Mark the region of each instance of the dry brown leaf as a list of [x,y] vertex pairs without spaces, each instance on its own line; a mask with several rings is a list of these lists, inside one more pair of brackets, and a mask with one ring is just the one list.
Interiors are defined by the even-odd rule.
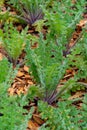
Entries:
[[16,80],[22,83],[25,83],[25,81],[17,77],[16,76]]
[[26,74],[25,77],[27,79],[31,79],[30,75]]
[[29,66],[28,68],[25,64],[24,66],[24,70],[25,72],[29,72]]
[[18,90],[18,88],[16,92],[18,96],[19,95],[22,93],[23,93],[23,87],[20,87],[22,88]]
[[64,79],[67,78],[71,77],[73,75],[71,74],[67,74],[69,75],[66,75],[65,74]]
[[78,92],[77,92],[72,96],[68,99],[70,100],[81,97],[82,95],[83,97],[84,92],[80,91]]
[[17,13],[14,11],[10,11],[11,16],[12,15],[16,15]]
[[14,89],[13,88],[9,88],[8,91],[9,95],[12,96],[14,95]]
[[31,120],[28,122],[28,127],[32,130],[38,130],[39,126],[37,123]]
[[86,24],[87,24],[87,19],[83,19],[83,21],[82,19],[78,25],[82,27],[83,26]]
[[66,72],[68,74],[72,73],[72,70],[71,69],[67,69]]
[[35,114],[33,114],[33,117],[34,121],[40,125],[42,125],[44,122],[40,117],[39,115]]
[[76,2],[76,0],[72,0],[72,3],[75,4]]
[[17,77],[21,77],[25,74],[23,72],[19,71],[18,70]]
[[20,31],[22,30],[22,26],[20,24],[18,27],[17,25],[17,30]]
[[31,85],[33,85],[33,82],[29,80],[28,79],[28,84]]

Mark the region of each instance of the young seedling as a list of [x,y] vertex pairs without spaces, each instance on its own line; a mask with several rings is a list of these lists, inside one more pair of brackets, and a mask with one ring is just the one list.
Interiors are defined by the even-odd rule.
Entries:
[[14,28],[12,24],[7,25],[9,24],[5,24],[4,29],[3,27],[4,32],[3,30],[1,37],[2,37],[2,45],[7,53],[7,56],[10,62],[12,62],[15,66],[17,63],[17,61],[20,55],[21,54],[24,47],[26,36],[27,30],[23,30],[21,33],[17,31],[15,27]]

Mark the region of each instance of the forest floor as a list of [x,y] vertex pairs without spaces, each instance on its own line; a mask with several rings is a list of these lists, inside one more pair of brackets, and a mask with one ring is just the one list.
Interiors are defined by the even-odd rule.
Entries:
[[[33,80],[29,74],[29,72],[28,74],[29,69],[24,63],[19,69],[15,79],[14,78],[14,82],[13,82],[11,87],[8,90],[9,94],[12,95],[16,95],[14,94],[20,95],[22,92],[22,94],[26,94],[28,90],[30,85],[34,84]],[[32,119],[28,122],[28,129],[26,130],[37,130],[39,126],[41,126],[44,122],[45,121],[41,119],[39,113],[38,113],[36,104],[33,102],[31,102],[27,107],[28,111],[33,105],[35,109],[35,110],[33,114],[33,115]],[[77,24],[75,31],[72,36],[72,37],[68,46],[70,48],[74,46],[77,42],[77,41],[81,36],[82,32],[82,28],[84,28],[87,23],[87,14],[83,14],[83,19],[78,23],[80,24]],[[72,68],[71,70],[67,70],[65,75],[64,77],[61,81],[58,87],[61,87],[63,83],[67,81],[70,78],[74,76],[77,70],[76,68]],[[80,97],[80,98],[85,94],[83,93],[87,93],[86,91],[80,91],[82,90],[78,91],[74,93],[72,93],[72,97],[71,95],[70,99],[74,99]],[[2,47],[1,43],[0,45],[0,59],[1,61],[3,57],[7,55],[6,54]],[[38,34],[33,27],[30,30],[29,28],[29,33],[30,33],[34,35],[38,35]],[[23,52],[20,57],[19,60],[19,61],[23,61],[25,54],[25,52]],[[22,28],[23,28],[21,24],[17,25],[16,24],[17,30],[18,28],[18,31],[22,30]],[[2,9],[3,12],[7,10],[6,9],[4,6]],[[44,27],[43,30],[44,34],[47,31]],[[81,103],[82,102],[78,103],[78,107],[82,106],[81,105]],[[87,81],[82,81],[80,82],[87,83]],[[14,11],[10,12],[13,14],[16,12]],[[37,45],[33,46],[36,47],[36,46]],[[0,26],[2,26],[1,24]]]

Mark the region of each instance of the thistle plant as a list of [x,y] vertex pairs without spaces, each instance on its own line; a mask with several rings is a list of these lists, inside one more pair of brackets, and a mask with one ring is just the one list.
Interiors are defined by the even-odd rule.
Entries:
[[[69,61],[70,59],[66,56],[67,54],[66,49],[66,45],[70,44],[69,43],[69,39],[67,36],[68,33],[71,38],[73,30],[71,27],[70,22],[74,25],[74,29],[75,27],[75,22],[79,20],[83,11],[81,12],[78,8],[78,12],[73,15],[71,15],[71,11],[67,18],[65,18],[67,13],[68,13],[68,9],[62,7],[62,10],[59,11],[60,13],[58,13],[58,6],[59,7],[57,2],[54,3],[58,5],[56,5],[53,7],[53,11],[52,9],[51,12],[49,10],[43,9],[45,15],[46,25],[47,27],[48,25],[48,32],[45,36],[45,38],[44,39],[44,35],[40,33],[40,38],[38,38],[38,46],[34,49],[32,49],[33,40],[28,40],[27,42],[26,53],[27,53],[26,57],[27,61],[27,65],[29,65],[30,69],[30,73],[34,78],[38,87],[36,88],[40,88],[40,92],[42,87],[42,92],[39,97],[37,94],[36,98],[37,97],[49,103],[50,104],[54,102],[65,90],[71,86],[72,86],[72,84],[64,85],[64,86],[58,93],[57,88],[57,87],[64,75],[66,71],[66,70],[69,66]],[[79,14],[79,17],[76,19],[77,14]],[[62,4],[60,1],[60,9],[62,5]],[[66,54],[64,56],[64,52],[65,50]],[[32,90],[34,90],[34,85]],[[62,14],[64,15],[62,17],[61,13]],[[69,7],[71,8],[71,4]],[[76,4],[79,5],[79,3]],[[65,12],[65,13],[63,12],[64,10]],[[71,82],[73,81],[71,80],[70,80]],[[73,19],[74,17],[74,21]]]
[[41,4],[44,2],[41,0],[42,1],[38,0],[40,1],[34,0],[28,0],[22,1],[24,0],[21,1],[17,0],[19,1],[10,0],[8,3],[13,5],[17,10],[18,14],[16,17],[19,19],[20,19],[26,23],[29,23],[27,24],[31,25],[37,21],[38,20],[43,19],[44,14],[43,13],[42,8],[41,10],[40,4]]
[[8,25],[7,23],[4,27],[4,33],[3,31],[1,35],[2,41],[2,45],[7,53],[7,56],[10,62],[14,62],[12,63],[16,65],[17,61],[19,57],[22,52],[24,45],[24,43],[26,38],[26,34],[27,30],[23,30],[21,33],[17,31],[15,27],[14,28],[12,24]]
[[21,9],[22,15],[22,19],[27,22],[27,23],[31,25],[37,21],[38,20],[43,19],[43,15],[42,8],[41,10],[39,3],[40,5],[40,2],[36,0],[30,1],[31,0],[26,0],[23,2],[19,2],[20,7]]
[[[47,37],[48,40],[44,40],[43,35],[41,34],[39,39],[38,40],[38,47],[34,49],[32,49],[32,46],[31,41],[27,41],[26,53],[27,53],[26,57],[27,61],[27,65],[31,66],[30,67],[30,73],[34,78],[38,87],[42,88],[42,94],[40,94],[42,99],[43,100],[49,103],[50,104],[56,99],[59,93],[57,93],[56,88],[57,90],[57,86],[64,74],[68,64],[67,65],[68,60],[67,59],[63,57],[62,49],[64,49],[60,46],[57,46],[51,38]],[[50,44],[49,42],[50,39]],[[41,92],[41,89],[40,90]]]
[[40,113],[42,119],[46,121],[45,122],[39,129],[40,130],[52,130],[50,129],[57,130],[62,130],[60,129],[67,130],[74,130],[72,129],[77,130],[77,129],[80,130],[85,130],[87,127],[87,108],[86,110],[87,106],[87,95],[86,93],[83,100],[82,107],[79,109],[77,108],[73,105],[71,104],[75,102],[68,99],[70,95],[66,94],[66,100],[63,95],[62,100],[62,101],[57,103],[58,107],[56,108],[55,108],[49,105],[48,104],[41,101],[38,102],[38,109]]
[[83,79],[86,80],[87,78],[87,70],[86,72],[87,64],[87,53],[86,55],[87,51],[87,35],[86,30],[83,30],[83,35],[81,39],[79,40],[78,45],[77,43],[71,51],[71,53],[72,54],[68,55],[69,61],[70,70],[72,66],[73,67],[77,68],[77,72],[76,73],[73,77],[76,82],[77,80],[77,84],[75,81],[73,85],[75,87],[72,88],[72,92],[74,89],[74,91],[78,90],[85,89],[87,84],[84,84],[84,82],[79,82],[83,80]]
[[6,58],[4,60],[3,58],[1,62],[0,60],[0,123],[1,121],[0,128],[2,130],[6,130],[4,129],[11,130],[18,130],[16,129],[22,130],[26,130],[28,124],[28,120],[32,117],[32,112],[33,114],[34,110],[32,107],[29,113],[28,112],[27,110],[23,108],[28,102],[27,98],[27,94],[26,96],[22,96],[18,97],[17,95],[13,96],[9,95],[8,90],[10,86],[11,88],[11,85],[17,73],[17,68],[13,69],[12,63],[11,65]]
[[12,6],[16,8],[17,12],[17,15],[15,17],[19,19],[21,23],[21,20],[23,23],[23,21],[28,24],[31,25],[32,25],[39,20],[42,20],[44,18],[44,14],[41,6],[43,5],[43,6],[47,8],[52,4],[52,0],[20,0],[22,1],[18,0],[11,0],[6,3],[8,3],[12,5]]

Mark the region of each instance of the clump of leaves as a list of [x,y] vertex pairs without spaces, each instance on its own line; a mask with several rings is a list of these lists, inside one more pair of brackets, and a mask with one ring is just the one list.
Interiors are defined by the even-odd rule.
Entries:
[[[82,15],[85,9],[84,6],[86,5],[86,1],[84,0],[80,2],[76,2],[76,4],[73,4],[72,1],[68,0],[66,2],[66,3],[63,1],[54,1],[54,5],[53,5],[52,9],[48,10],[42,6],[43,7],[43,11],[45,15],[44,18],[45,22],[46,20],[46,25],[49,27],[48,30],[51,34],[51,35],[54,39],[54,37],[59,37],[59,42],[60,40],[67,44],[68,44],[70,39],[72,36],[72,34],[76,27],[76,25],[82,17]],[[66,41],[61,40],[62,39],[63,36],[63,39]]]
[[9,3],[9,4],[13,6],[17,9],[18,15],[16,17],[20,19],[21,19],[20,22],[23,21],[29,24],[30,25],[32,25],[38,21],[44,18],[44,14],[41,6],[43,5],[43,6],[47,8],[53,4],[52,0],[37,0],[39,1],[35,0],[24,0],[26,1],[22,0],[21,1],[19,0],[11,0],[7,2]]
[[[39,40],[38,38],[38,47],[34,49],[32,49],[32,41],[27,41],[26,52],[27,53],[26,57],[27,61],[27,65],[31,66],[30,67],[30,73],[34,78],[35,79],[38,86],[42,88],[42,92],[41,96],[42,100],[46,101],[50,104],[55,100],[58,95],[57,90],[56,92],[57,86],[58,84],[65,73],[65,71],[67,67],[68,63],[67,65],[67,58],[64,58],[63,55],[62,51],[63,47],[59,46],[58,46],[54,43],[53,39],[52,39],[48,36],[46,41],[41,33]],[[50,44],[49,42],[50,40]]]
[[[58,95],[62,94],[63,91],[70,86],[70,82],[63,86],[65,87],[58,93],[57,92],[57,86],[60,82],[60,81],[63,77],[67,68],[70,64],[68,64],[68,59],[71,60],[67,57],[63,57],[67,55],[67,50],[66,46],[67,46],[69,42],[69,38],[67,38],[67,34],[69,33],[70,35],[68,36],[71,36],[71,32],[72,32],[70,29],[71,25],[70,22],[74,25],[76,25],[76,21],[81,18],[81,13],[82,15],[83,10],[78,9],[78,13],[72,14],[74,15],[69,14],[69,18],[65,18],[68,11],[67,7],[65,8],[62,7],[63,10],[58,12],[58,5],[59,4],[55,5],[51,11],[50,13],[49,10],[44,9],[45,15],[46,24],[48,27],[48,32],[45,37],[41,34],[39,39],[38,40],[38,44],[37,48],[33,49],[31,44],[33,43],[32,40],[27,43],[26,51],[27,53],[27,63],[30,67],[30,72],[36,81],[36,82],[43,90],[42,99],[50,104],[58,97]],[[73,80],[70,80],[72,83],[76,81],[76,78],[73,82]],[[77,19],[76,18],[79,13],[79,15]],[[73,18],[75,18],[74,22],[73,19]],[[63,14],[63,18],[62,16],[61,14]],[[64,51],[65,49],[65,53],[64,55]],[[71,7],[71,3],[70,6],[68,7]],[[64,10],[65,12],[65,13],[63,12]],[[57,3],[56,1],[55,4]],[[61,2],[60,5],[62,4]],[[77,6],[79,5],[78,3]],[[69,49],[71,49],[70,47]],[[28,60],[29,58],[29,62]],[[72,62],[70,63],[72,64]],[[61,6],[60,7],[61,9]],[[75,29],[75,26],[74,27]]]
[[[64,48],[63,55],[66,56],[68,55],[66,54],[70,54],[71,50],[72,50],[73,56],[70,56],[69,61],[70,61],[69,63],[71,67],[73,66],[77,68],[78,68],[78,73],[75,77],[73,81],[73,84],[74,88],[72,88],[75,92],[75,89],[79,90],[80,89],[84,89],[83,85],[81,83],[81,85],[77,83],[76,85],[76,82],[77,80],[82,78],[86,78],[87,76],[86,76],[87,74],[85,70],[86,68],[86,61],[87,60],[83,59],[83,52],[85,56],[84,50],[82,50],[83,46],[83,44],[76,43],[75,49],[74,46],[70,48],[69,45],[70,40],[72,36],[72,34],[75,29],[76,25],[78,22],[82,17],[82,15],[85,9],[86,2],[87,1],[83,0],[85,2],[76,2],[76,4],[74,4],[70,1],[66,1],[65,5],[64,2],[65,1],[55,2],[54,3],[53,10],[49,11],[49,10],[42,9],[44,10],[45,17],[44,18],[46,21],[47,19],[46,24],[48,27],[48,33],[47,35],[51,36],[59,47],[59,44],[63,44],[65,46],[61,46]],[[86,46],[86,37],[83,36],[82,38],[85,45]],[[85,32],[84,31],[82,32],[86,35]],[[79,37],[77,41],[80,40]],[[58,36],[58,40],[57,38]],[[78,49],[77,47],[78,45]],[[85,50],[86,48],[85,46]],[[50,40],[49,41],[50,43]],[[73,49],[74,48],[74,51]],[[81,74],[82,73],[84,74]]]
[[31,1],[30,0],[26,0],[23,2],[19,2],[21,8],[22,14],[23,18],[22,16],[23,20],[24,20],[29,24],[31,25],[37,21],[38,20],[43,19],[43,15],[42,8],[41,10],[39,3],[40,5],[40,1],[35,0]]
[[74,102],[67,99],[68,97],[65,99],[64,99],[58,103],[58,107],[56,108],[53,107],[49,105],[48,104],[41,101],[38,102],[38,109],[40,113],[41,117],[41,118],[45,120],[45,123],[38,129],[41,130],[51,130],[49,129],[58,130],[62,130],[60,129],[67,130],[74,130],[72,129],[77,130],[77,129],[79,130],[86,129],[87,127],[87,109],[86,111],[87,103],[87,95],[85,95],[84,98],[82,108],[78,109],[72,104]]
[[78,45],[77,43],[73,49],[72,51],[71,49],[71,53],[72,54],[68,55],[69,60],[69,64],[70,68],[73,67],[77,68],[77,71],[73,78],[75,79],[73,80],[77,82],[73,82],[74,84],[73,83],[74,88],[73,86],[72,91],[81,90],[79,89],[84,89],[86,87],[86,83],[80,81],[84,80],[85,81],[87,77],[87,70],[86,72],[87,64],[87,54],[86,56],[87,48],[87,34],[84,30],[83,32],[83,35],[81,39],[78,43]]
[[[81,13],[82,15],[83,10],[78,9],[78,13],[74,13],[76,14],[72,16],[70,11],[69,17],[65,18],[68,12],[67,6],[65,9],[61,2],[60,3],[60,8],[62,8],[62,12],[61,9],[59,12],[58,6],[59,8],[57,1],[56,3],[55,1],[55,5],[51,11],[44,9],[43,10],[45,14],[46,25],[48,26],[48,32],[45,37],[45,39],[43,35],[40,35],[40,37],[38,40],[38,44],[37,48],[33,49],[31,44],[33,43],[32,40],[27,43],[26,51],[27,53],[27,63],[30,67],[30,72],[36,81],[36,82],[43,90],[42,99],[50,104],[58,97],[58,95],[62,94],[63,91],[71,85],[69,84],[64,85],[64,87],[58,94],[57,91],[57,86],[60,82],[60,81],[63,77],[67,68],[70,64],[68,64],[68,59],[71,60],[67,57],[63,57],[67,55],[66,46],[67,46],[69,42],[69,38],[67,38],[67,36],[68,32],[70,37],[71,35],[72,30],[70,30],[71,26],[70,22],[71,23],[74,25],[76,25],[76,21],[81,18]],[[75,81],[71,80],[69,81],[74,82],[77,80],[75,78]],[[79,13],[79,15],[77,19],[76,18]],[[75,18],[74,22],[73,19],[73,18]],[[69,7],[71,7],[71,3],[70,5]],[[61,14],[63,14],[63,18],[62,16]],[[64,51],[65,49],[65,53],[64,55]],[[68,4],[66,5],[68,6]],[[77,5],[79,5],[78,3]],[[65,10],[65,14],[64,12]],[[70,47],[69,49],[71,49]],[[29,62],[28,60],[29,58]],[[56,4],[57,3],[57,6]],[[75,26],[74,27],[75,29]],[[72,65],[72,62],[71,63]]]
[[17,31],[15,27],[14,28],[12,24],[9,25],[7,24],[5,25],[3,31],[4,29],[4,32],[0,31],[2,32],[1,35],[2,41],[2,45],[7,53],[8,57],[9,60],[15,64],[16,64],[19,57],[22,52],[23,48],[24,48],[24,44],[26,36],[27,29],[26,31],[26,29],[21,32],[21,33]]
[[7,59],[2,59],[4,60],[0,61],[0,120],[1,124],[0,125],[0,129],[5,130],[5,129],[10,130],[26,130],[28,121],[31,117],[34,110],[33,108],[31,109],[29,115],[26,109],[23,109],[23,105],[24,107],[27,103],[27,97],[25,96],[19,96],[21,97],[15,96],[9,96],[8,93],[8,89],[11,85],[11,84],[17,73],[16,68],[14,71],[12,67],[12,66],[8,61]]
[[8,86],[6,83],[2,83],[4,84],[0,84],[0,116],[1,114],[0,118],[0,122],[1,122],[0,128],[4,130],[4,129],[8,129],[17,130],[17,129],[22,130],[26,130],[28,123],[28,121],[31,117],[34,109],[33,108],[31,109],[29,115],[26,109],[23,109],[23,105],[24,107],[27,103],[27,101],[26,96],[19,97],[15,96],[8,96],[7,90]]
[[40,130],[51,130],[49,129],[58,130],[56,129],[60,130],[62,129],[66,130],[69,129],[67,130],[79,129],[79,126],[78,121],[80,120],[79,115],[78,117],[79,111],[73,106],[72,106],[70,101],[63,101],[58,103],[58,108],[53,108],[52,106],[48,106],[47,103],[39,102],[38,107],[40,113],[41,111],[41,115],[42,119],[46,120],[45,124],[41,126],[42,127],[38,129]]
[[22,20],[29,24],[30,25],[31,25],[37,21],[38,20],[43,19],[44,14],[43,13],[42,8],[41,10],[40,4],[44,3],[43,2],[43,1],[38,0],[40,1],[34,0],[28,0],[22,1],[24,0],[20,1],[19,0],[17,1],[11,0],[7,3],[13,4],[13,7],[14,5],[17,9],[19,13],[17,17]]

